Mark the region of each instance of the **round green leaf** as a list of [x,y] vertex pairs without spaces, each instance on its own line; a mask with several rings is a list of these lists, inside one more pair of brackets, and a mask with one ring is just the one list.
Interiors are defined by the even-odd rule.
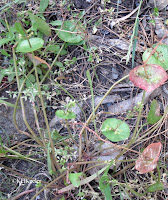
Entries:
[[80,42],[83,38],[83,33],[79,30],[76,28],[75,23],[73,23],[70,21],[65,21],[62,28],[60,25],[60,29],[58,32],[57,30],[59,38],[66,42],[72,43],[76,43]]
[[74,112],[70,111],[65,112],[64,110],[57,110],[55,114],[56,114],[57,117],[64,119],[72,119],[76,118],[76,114]]
[[24,40],[19,43],[16,49],[17,52],[22,52],[26,53],[28,52],[32,52],[36,50],[41,48],[43,46],[44,42],[44,40],[40,38],[31,38],[29,39],[31,46],[31,48],[28,41],[29,40]]
[[103,123],[102,128],[101,126],[101,130],[103,134],[104,135],[110,140],[113,142],[116,142],[124,140],[128,138],[130,134],[130,129],[128,125],[126,123],[119,119],[113,118],[108,118],[110,119],[106,119]]

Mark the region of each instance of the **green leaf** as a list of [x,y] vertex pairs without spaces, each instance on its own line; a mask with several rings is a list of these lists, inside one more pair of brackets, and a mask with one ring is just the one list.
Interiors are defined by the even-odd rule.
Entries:
[[3,77],[4,79],[4,74],[1,74],[0,72],[0,82],[1,84]]
[[52,139],[55,140],[59,140],[64,138],[64,136],[62,136],[57,132],[58,131],[54,129],[51,134]]
[[34,83],[35,81],[35,76],[32,74],[31,74],[26,78],[29,80]]
[[71,182],[75,187],[79,187],[80,185],[80,179],[79,179],[83,173],[81,172],[79,173],[70,173],[69,175],[69,179]]
[[76,26],[75,28],[75,23],[74,23],[70,21],[65,21],[62,28],[61,26],[59,27],[60,29],[59,31],[55,31],[58,33],[58,37],[64,41],[66,42],[73,43],[77,43],[81,41],[82,39],[83,41],[84,34],[78,29],[77,28]]
[[120,141],[125,140],[129,137],[130,133],[130,129],[128,125],[126,123],[119,119],[113,118],[108,118],[110,119],[106,119],[103,123],[102,128],[101,126],[101,130],[103,134],[104,135],[110,140],[113,142],[117,142]]
[[7,53],[8,52],[3,49],[0,49],[1,54],[5,56],[10,57],[11,55]]
[[37,73],[41,75],[42,74],[42,70],[38,67],[37,68]]
[[19,43],[16,49],[17,52],[24,52],[22,53],[32,52],[36,50],[41,48],[43,46],[44,42],[44,40],[40,38],[31,38],[29,39],[31,46],[31,48],[28,41],[29,40],[24,40]]
[[[153,50],[152,48],[145,49],[147,50],[143,53],[142,58],[144,62],[148,59],[149,55],[150,57],[147,63],[148,64],[154,64],[158,65],[162,67],[166,70],[168,70],[168,46],[164,44],[159,44],[154,54],[150,56],[150,55]],[[157,44],[156,44],[151,47],[155,48]]]
[[[9,102],[2,100],[2,98],[0,98],[0,104],[5,104],[7,106],[11,107],[15,107],[15,104],[12,104]],[[16,107],[19,109],[20,109],[20,107]]]
[[51,150],[50,145],[50,141],[47,145],[47,163],[49,175],[50,173],[52,176],[53,172],[52,167],[52,163],[50,155]]
[[56,65],[62,69],[64,67],[62,62],[60,62],[56,61],[55,64]]
[[154,192],[162,190],[164,190],[164,184],[162,182],[158,182],[148,187],[147,191],[150,192]]
[[42,12],[44,12],[48,6],[49,2],[49,0],[41,0],[40,3],[40,7],[39,11]]
[[58,45],[49,45],[51,46],[47,47],[47,50],[55,53],[58,53],[60,49],[60,46]]
[[147,117],[147,122],[151,124],[154,124],[160,120],[162,116],[160,114],[160,108],[159,103],[155,100],[153,100],[151,104],[150,110]]
[[57,110],[55,114],[56,114],[57,117],[64,119],[72,119],[76,118],[76,114],[74,112],[70,111],[65,112],[64,110]]
[[13,40],[12,38],[2,38],[4,39],[0,39],[0,45],[3,45]]
[[14,72],[8,75],[8,80],[9,82],[13,81],[14,77],[15,77],[15,73]]
[[37,31],[37,29],[39,30],[46,35],[49,36],[51,35],[51,30],[48,24],[43,20],[39,17],[35,15],[33,15],[29,10],[28,13],[32,23],[34,31]]
[[49,23],[53,26],[61,26],[63,23],[63,21],[59,20],[55,20],[57,21],[53,21]]
[[32,86],[32,83],[28,80],[26,80],[26,87],[28,88]]
[[15,30],[22,35],[25,36],[25,33],[22,26],[20,22],[16,22],[14,26]]
[[100,180],[99,183],[100,190],[104,193],[105,197],[105,200],[112,200],[111,190],[109,181],[109,177],[107,175],[103,175]]
[[[54,54],[58,54],[59,50],[60,50],[60,46],[58,45],[49,45],[51,46],[47,47],[47,50],[54,53]],[[63,48],[60,53],[60,55],[66,55],[67,53],[67,51]]]

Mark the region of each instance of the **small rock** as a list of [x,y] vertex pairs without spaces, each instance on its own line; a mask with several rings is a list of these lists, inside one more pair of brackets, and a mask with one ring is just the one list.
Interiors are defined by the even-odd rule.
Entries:
[[[109,162],[116,158],[116,156],[118,156],[120,152],[120,149],[117,148],[113,145],[107,144],[109,143],[105,143],[99,148],[103,149],[110,148],[110,149],[102,151],[99,156],[94,157],[92,160],[93,161],[109,161]],[[95,167],[87,171],[92,175],[93,174],[97,171],[98,171],[104,167],[106,166],[104,165],[100,165]],[[120,166],[121,162],[117,162],[116,165],[117,169]],[[122,156],[119,157],[118,160],[123,160],[124,158],[123,154]],[[99,143],[95,145],[95,148],[99,147],[100,144]],[[93,166],[96,164],[89,164],[88,168],[89,167]],[[115,165],[113,165],[109,168],[112,169],[113,169]]]
[[118,70],[117,72],[116,68],[112,67],[112,79],[116,80],[117,78],[118,80],[119,75]]
[[[113,103],[119,99],[121,97],[118,95],[109,95],[103,100],[102,104],[111,103]],[[101,100],[102,100],[103,96],[104,95],[100,96],[95,96],[94,100],[94,104],[96,107]]]

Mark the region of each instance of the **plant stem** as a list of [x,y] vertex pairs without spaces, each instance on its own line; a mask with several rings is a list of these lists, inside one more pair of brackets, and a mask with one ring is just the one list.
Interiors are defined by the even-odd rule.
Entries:
[[79,157],[78,161],[81,161],[82,155],[82,135],[84,131],[86,126],[88,125],[94,114],[102,103],[103,101],[114,87],[118,84],[130,76],[128,75],[126,75],[126,76],[122,78],[113,84],[103,97],[99,103],[96,107],[92,112],[91,114],[85,123],[82,129],[81,130],[79,136],[80,134],[79,141]]
[[[51,65],[51,70],[52,68],[57,60],[62,50],[65,45],[65,42],[64,42],[61,47],[57,55],[53,61]],[[45,80],[48,75],[50,71],[50,70],[48,70],[39,84],[41,85]]]
[[123,186],[126,187],[135,195],[139,197],[143,196],[147,194],[147,191],[146,191],[142,194],[139,193],[133,190],[132,188],[125,184],[119,183]]
[[[24,106],[23,99],[21,97],[21,92],[26,81],[26,78],[23,82],[21,86],[20,85],[19,79],[18,70],[16,62],[15,48],[14,50],[15,47],[12,48],[13,56],[14,64],[16,76],[17,84],[19,92],[15,105],[13,116],[13,119],[16,129],[23,134],[24,134],[33,139],[34,138],[39,145],[42,146],[43,146],[43,145],[34,132],[29,125],[26,119]],[[29,131],[30,131],[31,135],[25,132],[20,130],[17,124],[16,117],[16,113],[19,100],[20,99],[21,106],[22,110],[23,119],[25,124]],[[30,74],[35,70],[33,69],[28,73]]]
[[[141,117],[142,112],[143,108],[143,105],[140,110],[139,111],[139,112],[136,125],[131,139],[128,147],[130,147],[134,141],[135,141],[137,136],[136,135],[138,128]],[[144,89],[143,93],[142,102],[141,100],[141,105],[145,104],[144,103],[145,95],[146,93]]]
[[158,176],[158,181],[156,182],[160,182],[161,178],[160,169],[159,164],[157,162],[157,166]]
[[136,142],[141,141],[142,141],[143,137],[144,138],[151,133],[161,124],[163,120],[166,116],[168,112],[168,105],[166,109],[166,110],[162,117],[152,129],[145,134],[142,135],[144,136],[141,136],[138,140],[137,138]]
[[155,176],[152,172],[151,170],[150,172],[149,172],[152,178],[157,182],[157,180]]
[[39,81],[37,69],[35,61],[34,53],[32,52],[33,57],[33,61],[35,72],[36,79],[38,91],[42,107],[42,111],[43,111],[44,118],[46,125],[47,130],[50,143],[51,147],[52,154],[52,158],[54,162],[54,164],[59,171],[61,168],[58,162],[57,161],[55,154],[54,144],[53,143],[52,139],[49,125],[45,109],[45,107],[42,95]]
[[[132,136],[130,141],[126,146],[126,148],[129,148],[135,141],[138,135],[136,134],[138,129],[139,123],[140,121],[143,108],[143,105],[140,110],[139,111],[139,112],[135,128]],[[121,154],[119,154],[114,158],[117,159],[126,152],[126,149],[122,149],[124,150],[119,153]],[[141,100],[141,105],[145,104],[144,103],[145,95],[146,93],[144,89],[143,93],[142,102]],[[114,168],[113,174],[114,173],[116,169],[116,165]]]
[[79,147],[77,143],[73,137],[72,132],[71,134],[70,128],[68,122],[67,118],[66,120],[65,118],[66,124],[66,125],[69,135],[74,143],[75,143],[76,146]]

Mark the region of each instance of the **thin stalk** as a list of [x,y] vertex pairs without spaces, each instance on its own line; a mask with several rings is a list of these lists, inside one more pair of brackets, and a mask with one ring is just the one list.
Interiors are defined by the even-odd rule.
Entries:
[[52,139],[49,125],[45,109],[45,107],[42,95],[39,81],[37,69],[35,62],[35,59],[33,51],[32,53],[33,57],[33,61],[35,72],[36,79],[38,91],[42,107],[42,111],[43,111],[44,118],[46,125],[47,130],[50,143],[51,146],[52,156],[54,163],[54,164],[59,171],[61,168],[55,156],[55,152],[54,145]]
[[[91,77],[89,69],[88,71],[87,69],[86,74],[89,84],[91,93],[92,103],[93,117],[94,118],[95,118],[94,105],[94,95],[93,90]],[[97,121],[93,120],[95,130],[97,131],[96,122]]]
[[37,115],[35,104],[36,103],[32,102],[34,115],[35,119],[35,121],[37,128],[38,131],[40,136],[43,143],[43,145],[46,149],[47,148],[46,145],[45,141],[44,140],[44,136],[43,136],[39,125],[39,121]]
[[144,126],[148,125],[148,123],[146,123],[142,125],[137,132],[136,136],[135,137],[136,140],[140,132]]
[[[64,42],[61,47],[57,55],[53,61],[51,65],[51,70],[52,68],[57,60],[62,50],[65,45],[65,42]],[[48,75],[50,71],[50,70],[48,70],[39,84],[41,85],[45,80]]]
[[127,188],[135,195],[139,197],[144,196],[148,193],[147,192],[146,190],[145,192],[141,194],[133,190],[132,188],[125,184],[121,183],[120,182],[121,185]]
[[165,112],[162,117],[152,129],[145,134],[142,135],[144,136],[141,136],[138,140],[137,138],[136,142],[141,141],[142,141],[143,137],[144,138],[151,133],[161,124],[163,120],[166,116],[168,112],[168,107],[167,107]]
[[140,3],[137,14],[134,26],[133,31],[130,42],[129,49],[127,55],[126,63],[127,65],[130,57],[130,55],[132,46],[134,38],[137,25],[139,18],[138,17],[139,15],[142,2],[142,0],[140,0]]
[[70,137],[77,147],[79,147],[77,143],[73,137],[73,136],[70,129],[69,124],[67,119],[65,119],[66,123],[66,126]]
[[[23,134],[24,134],[31,138],[36,140],[36,141],[40,146],[44,146],[43,145],[34,132],[29,125],[26,119],[25,115],[23,99],[21,97],[21,93],[23,88],[26,81],[26,77],[24,80],[21,86],[20,85],[18,71],[16,62],[16,58],[15,51],[14,47],[12,48],[14,64],[16,77],[17,83],[18,88],[19,92],[15,105],[13,116],[13,119],[16,129]],[[20,101],[22,110],[23,118],[24,122],[31,134],[31,135],[25,132],[20,130],[17,124],[16,117],[16,113],[19,101],[20,98]],[[34,71],[34,67],[29,73],[28,75],[32,73]]]
[[[136,139],[136,135],[138,128],[141,117],[142,112],[143,108],[143,105],[140,110],[139,111],[139,112],[136,125],[131,139],[129,144],[128,147],[130,147],[135,140]],[[141,100],[141,105],[145,104],[144,103],[144,101],[146,92],[144,89],[143,93],[142,102]]]
[[50,186],[62,178],[67,174],[67,171],[64,172],[58,177],[49,183],[36,193],[30,200],[34,200],[38,195]]
[[[139,111],[139,112],[136,124],[132,137],[130,141],[126,146],[126,148],[128,148],[135,142],[138,128],[141,117],[142,112],[143,108],[142,106],[141,108]],[[117,159],[126,152],[126,149],[125,149],[119,153],[115,158],[116,159]],[[143,95],[141,103],[141,105],[145,104],[144,103],[145,95],[146,93],[147,92],[143,91]],[[116,168],[116,167],[115,165],[113,172],[115,172]]]
[[151,172],[153,171],[151,171],[149,172],[152,178],[157,182],[156,176]]
[[56,84],[66,93],[72,98],[70,99],[73,99],[80,109],[81,110],[83,114],[85,119],[86,119],[86,115],[84,111],[77,101],[75,99],[66,89],[61,86],[61,84],[59,84],[56,80]]
[[81,130],[79,136],[80,134],[79,141],[79,157],[78,161],[81,161],[82,155],[82,135],[85,129],[85,128],[89,123],[93,116],[93,115],[97,110],[107,96],[115,86],[130,76],[128,75],[126,75],[126,76],[122,78],[113,84],[103,97],[102,99],[96,107],[92,112],[91,114],[85,123],[82,129]]
[[158,181],[156,182],[160,182],[161,178],[160,168],[158,163],[157,164],[158,177]]
[[[133,167],[135,164],[135,162],[127,164],[123,169],[122,169],[116,173],[111,176],[115,177],[123,173],[129,168]],[[126,159],[126,161],[127,161],[127,160]]]

